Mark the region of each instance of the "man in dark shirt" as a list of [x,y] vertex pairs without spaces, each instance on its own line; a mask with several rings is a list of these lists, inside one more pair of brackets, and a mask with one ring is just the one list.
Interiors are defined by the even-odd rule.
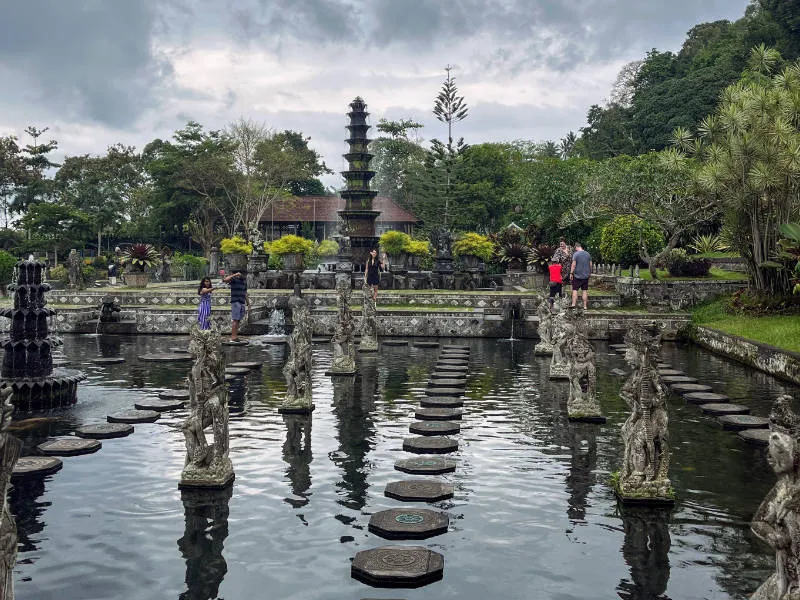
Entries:
[[249,306],[249,297],[247,293],[247,284],[246,275],[238,271],[228,276],[222,280],[230,285],[230,296],[232,327],[231,334],[231,341],[237,341],[240,322],[244,317],[246,313],[246,306]]
[[592,263],[590,254],[583,249],[582,244],[579,242],[574,245],[576,250],[572,257],[571,269],[570,273],[572,280],[572,307],[577,305],[578,290],[582,290],[582,296],[584,309],[588,309],[588,284],[591,273]]

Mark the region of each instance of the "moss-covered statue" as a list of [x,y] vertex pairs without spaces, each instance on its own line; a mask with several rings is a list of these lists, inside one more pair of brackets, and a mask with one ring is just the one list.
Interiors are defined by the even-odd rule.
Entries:
[[332,341],[333,357],[329,373],[335,374],[350,375],[355,373],[354,319],[350,307],[351,284],[349,274],[341,275],[337,274],[336,282],[338,313]]
[[800,600],[800,421],[791,408],[791,398],[787,395],[779,397],[774,404],[770,416],[769,460],[779,479],[767,495],[754,516],[751,525],[753,532],[776,550],[776,572],[751,596],[751,600]]
[[569,420],[597,422],[605,422],[596,395],[597,382],[594,350],[588,338],[588,324],[582,308],[578,307],[565,308],[567,325],[563,350],[568,367],[568,375],[570,386],[567,407]]
[[359,351],[364,352],[373,352],[378,350],[377,315],[377,309],[372,286],[368,285],[365,280],[363,287],[362,319],[360,327],[361,339],[359,345]]
[[543,298],[537,309],[538,321],[538,333],[540,340],[536,345],[534,351],[536,355],[552,355],[554,350],[553,347],[553,315],[550,303],[547,298]]
[[305,299],[295,296],[289,300],[289,305],[292,310],[293,330],[288,340],[289,348],[289,356],[283,370],[287,385],[287,391],[285,400],[279,409],[280,413],[307,413],[312,411],[314,407],[312,400],[312,324],[308,305]]
[[553,349],[549,375],[551,379],[566,379],[569,375],[569,365],[566,359],[566,344],[571,334],[571,326],[568,322],[566,316],[566,311],[568,308],[564,301],[560,302],[556,301],[553,307],[554,314],[552,322],[552,341]]
[[13,574],[17,553],[17,532],[15,520],[8,507],[7,496],[12,473],[20,454],[22,443],[8,431],[12,418],[14,407],[11,401],[12,391],[11,387],[1,387],[0,392],[0,493],[2,493],[0,508],[0,600],[13,600],[14,596],[13,585]]

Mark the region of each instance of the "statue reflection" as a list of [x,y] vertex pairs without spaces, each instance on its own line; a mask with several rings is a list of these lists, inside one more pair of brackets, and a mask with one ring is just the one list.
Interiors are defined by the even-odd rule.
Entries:
[[247,390],[247,377],[234,377],[229,383],[229,393],[228,400],[229,418],[239,418],[244,416]]
[[311,436],[312,419],[310,414],[284,414],[283,419],[287,429],[286,440],[283,446],[283,459],[288,465],[286,474],[291,484],[291,488],[294,498],[287,498],[284,500],[295,508],[299,508],[308,504],[310,495],[308,491],[311,485],[310,466],[312,459]]
[[668,599],[665,595],[670,574],[669,551],[671,543],[668,525],[671,508],[636,506],[627,505],[620,508],[625,534],[622,550],[623,557],[630,568],[631,580],[622,580],[617,589],[619,597],[625,600],[647,600]]
[[569,495],[567,514],[571,521],[585,521],[587,500],[592,484],[592,473],[597,463],[597,445],[596,440],[597,426],[591,423],[569,422],[568,429],[570,438],[569,443],[572,455],[569,472],[566,479],[566,488]]
[[8,495],[9,509],[16,519],[18,542],[18,553],[24,553],[38,550],[38,543],[41,538],[40,533],[45,529],[45,524],[41,517],[52,502],[42,502],[37,500],[46,492],[46,482],[50,477],[42,478],[36,477],[17,481],[14,481]]
[[233,485],[221,490],[205,490],[185,489],[180,491],[185,514],[185,531],[183,537],[178,540],[178,546],[186,562],[186,580],[187,590],[180,594],[179,600],[210,600],[218,598],[219,588],[227,571],[227,565],[222,553],[225,540],[228,534],[229,503],[233,490]]

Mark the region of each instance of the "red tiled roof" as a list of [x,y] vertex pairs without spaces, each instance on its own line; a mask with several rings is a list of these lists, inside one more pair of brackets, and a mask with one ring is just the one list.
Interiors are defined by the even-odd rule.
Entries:
[[[262,218],[262,222],[288,222],[292,223],[301,222],[338,222],[338,216],[337,211],[345,208],[345,201],[337,196],[308,196],[304,197],[296,197],[283,201],[278,201],[274,206],[274,210],[268,210]],[[414,215],[399,206],[389,198],[377,196],[372,203],[372,209],[381,212],[378,218],[379,221],[416,223],[419,221]]]

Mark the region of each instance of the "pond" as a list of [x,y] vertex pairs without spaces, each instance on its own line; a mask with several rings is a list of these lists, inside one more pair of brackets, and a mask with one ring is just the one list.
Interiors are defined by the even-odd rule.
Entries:
[[[132,436],[104,441],[98,454],[65,458],[63,470],[43,480],[16,485],[9,499],[19,527],[20,549],[16,571],[17,600],[258,598],[348,600],[361,598],[478,599],[746,598],[773,569],[773,553],[749,532],[749,520],[775,479],[762,448],[748,445],[675,396],[670,397],[671,475],[678,498],[673,512],[619,512],[607,479],[622,461],[619,427],[628,414],[617,394],[623,380],[610,370],[625,367],[623,359],[598,342],[599,399],[609,422],[603,425],[571,424],[566,419],[567,383],[548,380],[549,359],[533,356],[533,341],[460,340],[472,349],[466,401],[455,473],[440,478],[456,485],[454,498],[433,505],[450,516],[449,532],[420,542],[388,542],[367,531],[370,514],[402,504],[383,495],[386,483],[408,477],[392,468],[396,460],[411,457],[401,447],[439,350],[383,346],[378,355],[358,355],[359,373],[352,386],[334,386],[323,373],[331,359],[330,345],[315,345],[314,389],[316,409],[311,420],[276,413],[286,387],[281,374],[286,348],[259,343],[225,350],[230,360],[263,360],[263,368],[231,383],[231,456],[237,476],[231,492],[198,499],[176,489],[184,460],[183,411],[164,413],[158,423],[137,425]],[[62,355],[87,373],[76,406],[47,414],[54,419],[21,433],[28,453],[48,436],[69,434],[79,425],[105,421],[106,415],[164,390],[182,387],[187,365],[143,363],[136,356],[186,346],[188,337],[67,336]],[[392,543],[425,545],[445,555],[443,580],[411,591],[374,589],[350,578],[350,561],[357,551]],[[751,407],[754,414],[766,416],[773,399],[791,387],[690,346],[664,345],[663,360]],[[97,356],[125,356],[125,364],[95,366],[86,361]]]

